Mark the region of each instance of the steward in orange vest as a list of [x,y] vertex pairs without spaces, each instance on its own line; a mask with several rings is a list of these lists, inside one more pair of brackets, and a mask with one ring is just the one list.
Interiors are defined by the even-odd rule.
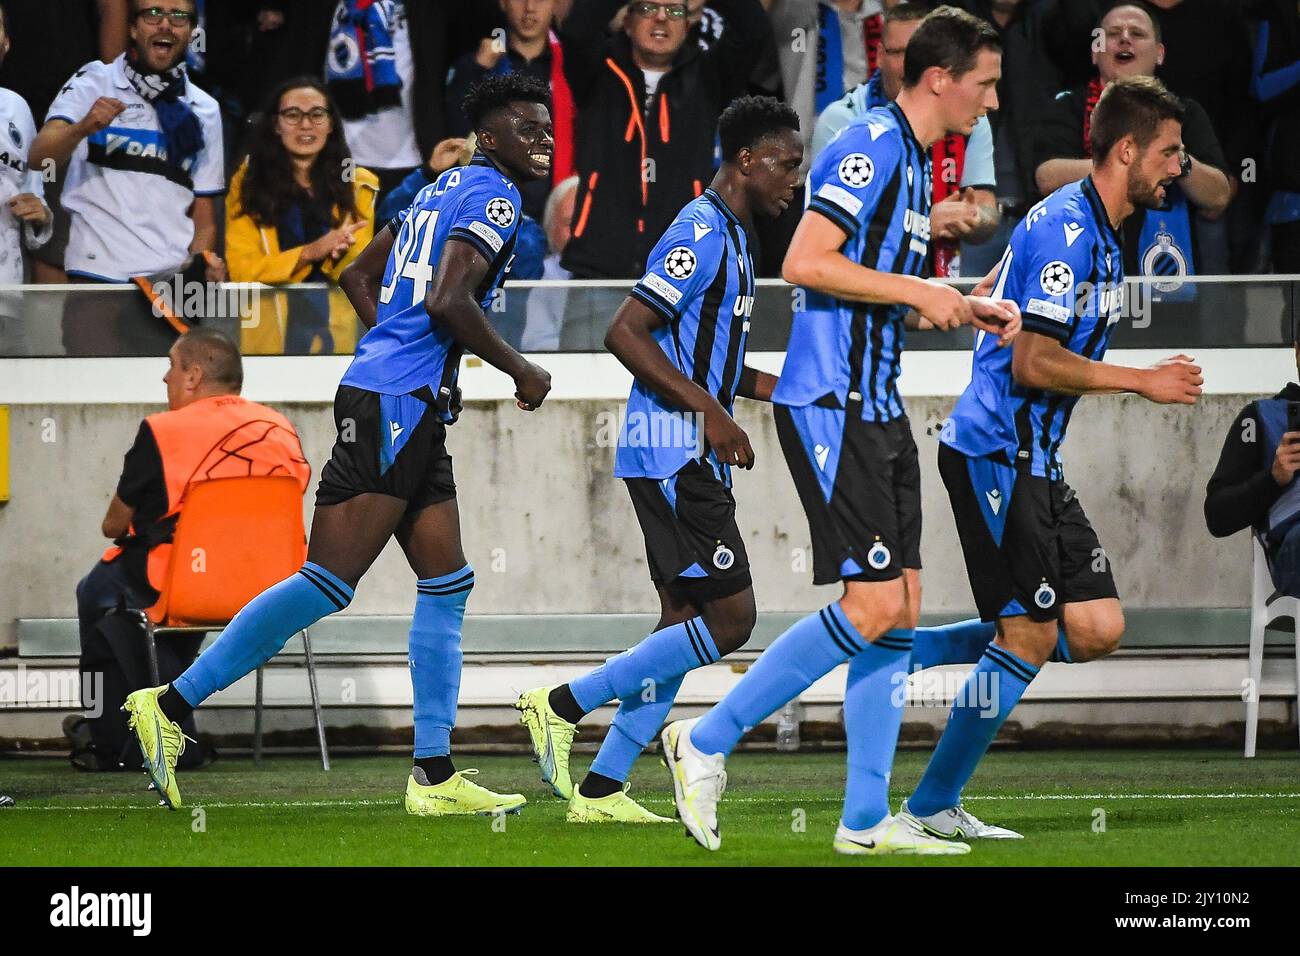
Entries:
[[[169,410],[146,417],[125,457],[122,474],[102,524],[103,534],[116,540],[77,588],[83,698],[87,719],[71,729],[73,762],[84,769],[118,769],[130,738],[124,717],[118,710],[128,692],[149,684],[138,617],[128,612],[144,610],[156,603],[167,571],[172,536],[191,485],[208,479],[283,474],[294,476],[305,493],[311,473],[292,424],[279,412],[241,397],[242,364],[237,347],[217,330],[198,328],[180,337],[169,351],[170,366],[165,376]],[[161,678],[178,676],[195,658],[203,635],[175,635],[157,643]]]

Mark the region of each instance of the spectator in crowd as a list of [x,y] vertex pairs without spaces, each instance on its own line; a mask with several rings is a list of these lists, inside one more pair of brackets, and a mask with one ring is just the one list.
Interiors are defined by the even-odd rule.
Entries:
[[[462,53],[472,51],[501,19],[497,5],[478,0],[473,3],[433,3],[429,0],[407,3],[379,0],[371,5],[399,30],[393,37],[393,68],[373,77],[368,91],[359,43],[341,28],[341,18],[360,15],[360,0],[277,0],[285,18],[278,32],[283,38],[272,76],[278,79],[319,74],[326,60],[335,60],[335,66],[351,66],[345,77],[351,80],[346,102],[333,90],[346,124],[344,130],[356,161],[380,177],[380,205],[386,192],[448,136],[445,109],[447,69]],[[393,85],[382,91],[382,79],[394,74],[401,82],[397,104],[379,108],[373,99],[393,99]],[[404,151],[403,160],[393,159],[399,147]]]
[[[1181,131],[1185,148],[1182,176],[1169,187],[1166,209],[1140,210],[1125,223],[1125,274],[1175,277],[1165,291],[1166,296],[1177,296],[1176,277],[1197,273],[1196,232],[1198,220],[1218,218],[1225,211],[1232,196],[1232,184],[1226,173],[1227,163],[1206,113],[1195,100],[1182,98],[1187,112]],[[1111,8],[1100,21],[1105,43],[1092,54],[1099,73],[1084,87],[1065,91],[1057,95],[1054,109],[1047,112],[1032,133],[1036,151],[1035,178],[1042,195],[1089,175],[1089,132],[1092,110],[1106,85],[1118,77],[1140,75],[1153,76],[1165,55],[1159,26],[1146,7],[1135,3],[1121,3]]]
[[[81,648],[82,686],[100,694],[98,700],[82,700],[89,715],[84,723],[66,728],[74,743],[74,764],[86,770],[123,769],[123,754],[136,745],[119,706],[130,691],[150,685],[139,614],[157,603],[170,555],[170,543],[191,481],[282,474],[294,476],[305,491],[311,473],[292,424],[278,412],[240,397],[243,375],[240,353],[231,341],[214,329],[198,328],[179,337],[170,349],[166,383],[168,410],[145,418],[125,456],[122,473],[100,528],[114,543],[76,588]],[[158,642],[159,677],[167,681],[179,675],[195,658],[202,635],[178,635]],[[125,764],[138,768],[138,753]],[[195,737],[192,723],[185,731]]]
[[805,150],[805,170],[811,161],[816,147],[813,136],[816,121],[821,113],[875,73],[883,29],[882,5],[878,0],[772,0],[770,13],[780,64],[785,100],[799,115]]
[[[6,32],[14,46],[0,68],[0,86],[12,90],[25,100],[34,117],[44,117],[51,102],[71,74],[88,61],[97,58],[109,63],[126,49],[129,0],[42,0],[38,2],[9,3],[5,13]],[[42,283],[66,281],[62,266],[69,230],[69,216],[58,203],[62,178],[52,177],[46,180],[45,198],[55,215],[52,239],[32,252],[32,281]],[[57,43],[47,41],[57,36]]]
[[[980,117],[970,135],[950,134],[937,141],[931,148],[933,184],[933,203],[930,214],[931,234],[931,262],[934,276],[946,277],[960,275],[959,244],[965,242],[979,243],[989,238],[1000,222],[995,192],[993,136],[988,118]],[[871,109],[889,104],[902,88],[905,51],[910,38],[931,10],[926,4],[905,2],[892,7],[884,16],[877,70],[867,82],[853,89],[847,95],[826,107],[818,118],[812,140],[812,150],[817,153],[838,134],[841,129]]]
[[1259,28],[1253,60],[1251,90],[1253,97],[1268,110],[1270,122],[1265,157],[1272,192],[1269,198],[1265,218],[1271,230],[1273,270],[1283,274],[1300,274],[1300,118],[1300,6],[1290,0],[1267,0],[1266,16]]
[[[188,272],[197,279],[225,280],[224,264],[213,253],[217,240],[217,196],[224,188],[221,124],[216,101],[188,81],[184,61],[194,22],[194,0],[169,0],[161,7],[133,0],[129,31],[131,47],[109,64],[93,60],[72,76],[52,103],[46,122],[33,144],[29,162],[37,166],[49,159],[66,171],[61,202],[72,218],[64,269],[81,282],[116,282]],[[68,296],[64,314],[64,344],[70,354],[101,354],[128,337],[160,351],[175,335],[170,327],[158,319],[146,298],[105,297],[93,293]]]
[[448,133],[463,138],[470,130],[461,105],[469,88],[488,75],[519,71],[535,77],[551,91],[550,111],[554,128],[555,148],[550,178],[528,183],[520,189],[525,212],[536,220],[540,220],[551,185],[572,175],[574,170],[574,101],[563,71],[563,51],[558,38],[552,30],[555,0],[499,0],[506,22],[504,44],[498,34],[482,38],[476,51],[464,55],[456,61],[448,80],[446,106]]
[[[1292,381],[1270,399],[1253,401],[1244,407],[1228,430],[1217,465],[1207,485],[1204,513],[1209,532],[1216,537],[1225,537],[1249,527],[1253,529],[1263,544],[1275,585],[1288,596],[1300,597],[1300,484],[1294,479],[1300,467],[1300,431],[1293,430],[1289,408],[1300,402],[1300,386]],[[1300,339],[1295,344],[1297,364],[1300,368]]]
[[448,66],[464,52],[471,50],[499,19],[499,11],[488,2],[408,2],[397,0],[282,0],[286,21],[281,29],[288,39],[272,74],[278,78],[324,73],[344,121],[346,136],[357,162],[380,176],[380,199],[434,151],[435,144],[447,137],[444,103]]
[[[0,87],[0,285],[23,283],[25,275],[22,248],[36,249],[49,241],[53,230],[53,215],[44,198],[41,172],[28,166],[28,153],[36,134],[35,122],[26,102],[16,92]],[[8,54],[11,43],[8,33],[6,9],[0,5],[0,67]]]
[[[541,278],[547,280],[567,280],[572,276],[560,263],[562,253],[570,238],[578,181],[578,176],[572,176],[557,184],[548,198],[542,220],[549,252],[544,261]],[[533,289],[529,294],[526,311],[526,323],[521,342],[522,351],[556,351],[560,346],[560,337],[568,294],[568,290],[563,288]]]
[[355,145],[356,162],[372,170],[378,177],[382,193],[400,183],[423,159],[417,140],[413,105],[415,77],[411,33],[408,21],[408,5],[401,0],[339,0],[334,12],[325,67],[326,81],[339,107],[347,140]]
[[[577,0],[560,30],[565,71],[577,108],[577,168],[580,179],[572,237],[562,257],[563,265],[579,278],[627,278],[641,275],[653,243],[684,204],[699,194],[712,175],[717,118],[729,100],[744,90],[753,50],[771,29],[758,0],[718,0],[712,5],[728,24],[720,40],[706,51],[687,43],[687,4],[665,0],[637,0],[627,6],[620,33],[608,35],[605,27],[623,4],[618,0]],[[583,347],[599,348],[608,320],[624,292],[613,291],[613,299],[586,298],[589,315],[566,317],[566,331],[577,330]]]
[[373,238],[377,177],[367,169],[353,166],[332,99],[319,79],[303,77],[282,82],[273,92],[250,133],[249,156],[233,177],[226,202],[226,248],[231,280],[275,285],[291,283],[329,283],[329,289],[260,295],[242,324],[241,345],[244,354],[352,353],[355,347],[357,319],[344,294],[337,287],[337,276]]

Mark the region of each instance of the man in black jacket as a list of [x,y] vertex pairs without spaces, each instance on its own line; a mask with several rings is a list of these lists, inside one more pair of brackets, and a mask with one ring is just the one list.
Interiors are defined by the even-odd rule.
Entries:
[[565,71],[577,110],[577,171],[580,179],[571,238],[561,264],[578,278],[633,278],[642,275],[649,250],[683,205],[700,194],[713,174],[717,119],[728,102],[744,91],[755,50],[763,45],[770,27],[758,0],[716,0],[711,5],[727,24],[722,36],[706,50],[688,42],[687,3],[664,0],[638,0],[626,6],[620,32],[610,36],[605,28],[623,5],[622,0],[577,0],[560,29]]
[[[1275,584],[1285,593],[1300,597],[1300,486],[1294,479],[1300,467],[1300,431],[1288,431],[1288,405],[1300,402],[1300,384],[1289,383],[1271,399],[1253,401],[1241,410],[1228,432],[1216,467],[1208,483],[1204,511],[1208,530],[1216,537],[1226,537],[1249,527],[1261,535]],[[1300,341],[1296,347],[1298,368],[1300,364]]]

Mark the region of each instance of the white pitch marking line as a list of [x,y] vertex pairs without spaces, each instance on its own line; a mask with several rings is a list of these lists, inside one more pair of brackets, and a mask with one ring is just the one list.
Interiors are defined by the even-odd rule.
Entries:
[[[962,801],[1044,801],[1254,799],[1300,800],[1300,793],[1289,792],[1233,793],[1104,793],[1082,794],[966,795]],[[371,799],[304,801],[200,802],[191,806],[207,809],[245,808],[266,809],[289,808],[314,808],[384,806],[400,806],[400,797],[387,799]],[[76,805],[27,805],[22,803],[3,812],[20,811],[83,811],[160,810],[155,806],[132,804],[86,806]],[[722,800],[723,805],[737,804],[840,803],[842,798],[740,798]],[[668,803],[667,798],[651,797],[645,803]]]

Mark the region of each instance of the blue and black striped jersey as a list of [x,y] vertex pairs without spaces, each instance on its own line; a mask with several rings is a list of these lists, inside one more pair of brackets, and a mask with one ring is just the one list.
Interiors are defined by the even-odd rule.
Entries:
[[[1000,264],[993,296],[1017,302],[1026,332],[1050,336],[1075,353],[1092,360],[1102,360],[1124,304],[1123,243],[1119,232],[1112,225],[1090,177],[1062,187],[1033,207],[1014,231]],[[1020,386],[1012,377],[1012,348],[999,348],[996,339],[981,332],[976,337],[971,378],[940,438],[944,443],[969,456],[1005,455],[1007,462],[1041,477],[1061,478],[1059,450],[1078,397]]]
[[[745,228],[720,195],[710,188],[682,209],[651,252],[646,273],[630,294],[664,318],[665,323],[653,335],[669,360],[683,374],[711,393],[730,413],[741,376],[754,293],[754,272]],[[669,406],[643,382],[634,381],[619,439],[615,465],[615,477],[668,478],[693,459],[706,458],[720,479],[729,482],[729,469],[705,445],[694,416]]]
[[[902,110],[894,102],[869,111],[842,130],[815,159],[808,178],[809,208],[828,218],[845,233],[844,256],[877,271],[921,276],[927,268],[930,235],[931,169],[929,153],[916,138]],[[802,309],[796,309],[785,362],[773,401],[788,406],[802,406],[832,398],[842,407],[860,399],[864,421],[888,421],[905,414],[896,384],[903,345],[906,306],[842,301],[815,290],[805,289]]]
[[469,166],[450,169],[420,191],[399,218],[400,225],[385,271],[377,309],[377,323],[362,339],[342,380],[344,384],[384,394],[407,394],[428,385],[445,420],[452,418],[446,409],[456,385],[462,350],[449,333],[433,322],[425,306],[425,296],[433,280],[444,245],[450,238],[468,243],[480,252],[489,265],[475,297],[486,311],[496,290],[502,283],[511,260],[520,219],[520,199],[517,187],[484,156],[476,153]]

